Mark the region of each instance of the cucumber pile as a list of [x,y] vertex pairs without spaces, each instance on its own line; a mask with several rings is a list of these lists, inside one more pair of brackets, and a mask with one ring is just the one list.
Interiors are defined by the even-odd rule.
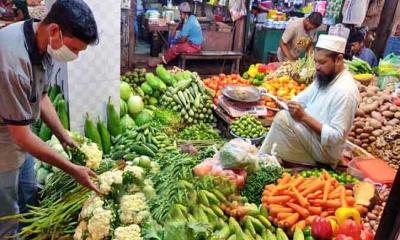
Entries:
[[243,138],[252,139],[258,138],[264,135],[268,130],[268,129],[263,126],[262,125],[254,116],[246,115],[245,115],[236,120],[232,123],[230,127],[232,132],[233,133],[238,136]]
[[163,132],[153,127],[149,124],[145,124],[139,127],[135,127],[126,131],[122,134],[113,139],[113,145],[111,148],[110,155],[111,159],[116,160],[124,160],[131,161],[138,156],[144,155],[150,157],[154,157],[158,153],[177,150],[177,145]]
[[175,84],[174,87],[168,87],[166,93],[162,96],[161,101],[161,105],[166,108],[181,113],[181,116],[185,123],[198,123],[205,122],[212,123],[214,120],[213,111],[212,113],[213,105],[212,96],[205,88],[202,82],[195,77],[197,76],[193,76],[189,79],[183,80]]
[[146,69],[144,68],[136,68],[132,71],[134,72],[128,72],[124,74],[126,75],[121,76],[121,81],[127,82],[129,84],[133,87],[139,87],[142,83],[146,81],[145,77],[146,73]]

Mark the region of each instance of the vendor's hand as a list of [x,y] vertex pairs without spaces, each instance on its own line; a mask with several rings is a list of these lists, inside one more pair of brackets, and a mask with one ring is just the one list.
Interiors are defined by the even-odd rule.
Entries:
[[78,146],[78,144],[72,139],[68,133],[66,133],[60,138],[62,139],[59,139],[65,151],[66,151],[70,148],[77,148]]
[[85,187],[94,191],[98,194],[100,194],[100,192],[97,186],[92,182],[90,178],[97,178],[97,175],[89,168],[82,166],[76,165],[75,164],[71,173],[72,177],[74,177],[76,181]]
[[293,118],[297,121],[302,121],[305,115],[306,114],[302,105],[298,102],[293,101],[289,101],[287,105],[288,105],[289,112]]

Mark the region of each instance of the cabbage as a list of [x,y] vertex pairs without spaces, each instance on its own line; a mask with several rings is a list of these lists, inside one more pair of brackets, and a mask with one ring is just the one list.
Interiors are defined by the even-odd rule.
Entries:
[[135,117],[135,121],[138,126],[140,126],[150,122],[153,120],[153,116],[150,111],[145,110],[141,112]]
[[125,115],[125,116],[121,118],[121,123],[123,131],[124,130],[132,128],[135,126],[135,122],[129,115]]
[[140,113],[144,108],[144,104],[142,98],[139,96],[131,96],[128,100],[128,109],[129,113],[134,115],[135,114]]
[[132,92],[132,90],[129,84],[125,82],[121,82],[120,85],[120,95],[121,99],[124,99],[122,100],[127,101]]

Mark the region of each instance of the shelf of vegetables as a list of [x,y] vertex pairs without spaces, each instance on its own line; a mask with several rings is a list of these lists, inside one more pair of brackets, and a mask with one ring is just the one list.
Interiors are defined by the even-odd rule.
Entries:
[[[256,147],[242,139],[253,139],[264,135],[268,131],[253,117],[245,116],[235,121],[231,126],[232,133],[240,137],[229,141],[215,128],[213,112],[213,99],[226,84],[253,84],[254,79],[246,80],[238,75],[221,75],[207,79],[203,82],[197,74],[175,68],[169,71],[162,66],[158,66],[154,74],[138,68],[121,77],[120,92],[121,96],[120,113],[110,99],[107,105],[107,121],[94,120],[88,115],[85,122],[85,137],[72,132],[73,139],[80,145],[78,149],[65,151],[54,137],[46,139],[51,147],[75,163],[92,168],[99,175],[95,181],[102,194],[97,195],[77,184],[74,179],[57,169],[37,161],[35,165],[38,177],[43,187],[40,204],[25,214],[4,217],[0,219],[16,219],[27,224],[18,235],[23,239],[67,239],[84,240],[117,239],[175,240],[198,239],[229,240],[290,239],[298,240],[325,239],[373,239],[389,189],[380,191],[383,201],[377,201],[373,184],[357,179],[346,173],[322,169],[295,170],[282,168],[274,156],[264,155],[260,156]],[[264,75],[262,81],[256,84],[279,96],[290,98],[302,91],[309,80],[309,74],[313,69],[309,60],[305,59],[292,64],[256,66]],[[244,77],[256,76],[252,67]],[[386,135],[381,135],[390,145],[393,140]]]

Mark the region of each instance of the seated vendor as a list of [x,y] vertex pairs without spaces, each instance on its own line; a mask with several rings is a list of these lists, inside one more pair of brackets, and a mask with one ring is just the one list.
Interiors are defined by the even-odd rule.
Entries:
[[298,59],[303,52],[307,50],[308,53],[312,51],[315,37],[316,33],[315,31],[322,23],[322,15],[318,12],[312,12],[308,17],[304,18],[295,18],[290,20],[288,25],[286,29],[283,34],[277,53],[278,60],[281,62],[286,61],[294,61]]
[[178,56],[183,53],[188,54],[192,54],[197,53],[201,51],[201,46],[203,42],[203,37],[201,27],[195,15],[191,14],[190,6],[188,2],[182,2],[179,6],[181,21],[178,26],[179,31],[176,33],[175,37],[174,42],[171,46],[164,54],[161,58],[154,58],[149,60],[148,65],[154,67],[162,63],[167,64]]
[[276,144],[276,149],[277,157],[283,160],[286,165],[295,165],[297,164],[315,166],[319,163],[336,167],[340,160],[343,147],[353,122],[358,104],[359,91],[355,82],[351,74],[345,66],[343,55],[345,51],[346,43],[346,39],[338,36],[325,35],[321,35],[317,43],[314,58],[316,70],[316,75],[313,83],[291,101],[287,103],[288,105],[288,110],[281,110],[275,117],[270,130],[260,149],[261,153],[271,153],[272,146]]
[[[4,9],[4,10],[0,12],[0,20],[4,20],[10,22],[17,22],[25,20],[30,19],[27,2],[24,0],[0,0],[0,8]],[[3,14],[1,14],[1,12],[3,12]]]
[[360,32],[358,32],[354,34],[354,35],[350,37],[349,41],[351,45],[351,51],[353,55],[354,56],[363,60],[367,62],[371,67],[375,67],[378,65],[378,61],[376,56],[372,50],[371,49],[364,46],[364,42],[365,38],[363,34]]

